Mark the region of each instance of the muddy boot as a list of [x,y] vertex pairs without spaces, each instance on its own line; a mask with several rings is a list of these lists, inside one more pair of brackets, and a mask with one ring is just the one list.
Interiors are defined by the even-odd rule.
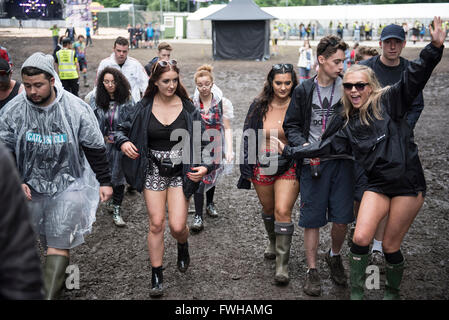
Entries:
[[188,247],[188,243],[187,241],[183,244],[182,244],[178,242],[177,246],[178,248],[178,258],[177,262],[178,270],[183,273],[187,271],[190,261],[190,259]]
[[350,299],[353,300],[362,300],[364,296],[365,279],[366,273],[366,269],[368,265],[369,259],[369,254],[361,255],[356,254],[349,252],[350,276],[350,290],[351,288]]
[[59,298],[61,294],[65,281],[65,273],[66,269],[69,264],[69,258],[65,256],[59,255],[47,255],[45,263],[43,272],[44,282],[44,290],[45,294],[44,299],[47,300],[55,300]]
[[113,205],[113,220],[116,226],[121,227],[127,226],[126,225],[126,224],[122,218],[121,215],[121,206],[119,205]]
[[158,297],[162,296],[164,292],[163,285],[163,270],[162,266],[158,267],[152,267],[152,281],[150,293],[150,297]]
[[269,215],[262,213],[262,218],[264,222],[265,228],[267,232],[269,241],[268,245],[264,252],[264,258],[270,260],[274,260],[276,257],[276,250],[275,246],[276,240],[276,235],[274,229],[275,229],[274,224],[274,215]]
[[83,77],[84,87],[89,87],[89,84],[87,82],[87,75],[85,74],[83,74]]
[[276,254],[276,265],[275,280],[276,284],[285,285],[289,283],[288,265],[290,252],[291,242],[294,229],[293,223],[282,223],[275,221],[275,230],[276,238],[275,242]]
[[385,291],[384,295],[383,300],[400,300],[399,288],[402,280],[404,268],[404,261],[400,262],[402,263],[396,264],[392,264],[386,263],[386,278]]

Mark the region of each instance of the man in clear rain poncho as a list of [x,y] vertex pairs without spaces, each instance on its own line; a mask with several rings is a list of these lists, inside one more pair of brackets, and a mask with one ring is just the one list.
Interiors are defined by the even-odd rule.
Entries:
[[79,98],[64,90],[60,81],[53,67],[53,57],[42,53],[35,53],[26,60],[21,69],[22,81],[26,89],[4,106],[0,113],[0,140],[8,147],[15,157],[17,167],[22,180],[22,188],[29,202],[29,207],[36,233],[40,236],[42,246],[48,250],[43,272],[45,293],[45,299],[56,299],[61,292],[65,279],[65,270],[69,263],[69,250],[83,243],[85,235],[91,231],[99,199],[103,202],[112,196],[111,179],[105,149],[104,140],[93,112],[89,106]]

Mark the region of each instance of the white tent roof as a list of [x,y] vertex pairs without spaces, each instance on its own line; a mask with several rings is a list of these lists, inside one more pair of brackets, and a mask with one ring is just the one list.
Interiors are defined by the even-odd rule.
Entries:
[[274,16],[282,20],[306,21],[315,20],[352,21],[356,20],[361,21],[394,20],[402,21],[411,19],[415,20],[432,19],[436,15],[440,16],[444,19],[449,18],[449,3],[420,3],[416,4],[401,4],[379,5],[343,5],[321,6],[306,6],[284,7],[261,7],[261,9]]
[[201,8],[194,12],[195,13],[190,14],[187,20],[190,21],[200,20],[226,7],[226,4],[213,4],[209,6]]

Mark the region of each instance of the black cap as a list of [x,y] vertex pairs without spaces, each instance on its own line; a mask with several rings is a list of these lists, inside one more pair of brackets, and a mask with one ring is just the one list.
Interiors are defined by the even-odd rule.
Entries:
[[400,26],[395,24],[391,24],[382,29],[380,40],[383,41],[391,38],[395,38],[401,40],[401,41],[405,41],[405,33],[404,29]]
[[0,74],[0,82],[7,82],[9,79],[9,75],[11,71],[11,67],[9,63],[9,62],[2,58],[0,58],[0,71],[5,71],[1,73]]
[[72,42],[70,38],[66,37],[67,38],[63,38],[62,43],[63,46],[69,44],[73,43]]

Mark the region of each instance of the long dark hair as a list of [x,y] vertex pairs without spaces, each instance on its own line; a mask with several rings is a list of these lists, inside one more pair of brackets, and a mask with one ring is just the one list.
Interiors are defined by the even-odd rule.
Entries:
[[296,73],[293,67],[290,70],[286,69],[284,64],[284,66],[276,70],[273,66],[267,76],[264,86],[261,92],[255,99],[256,106],[251,116],[251,117],[255,116],[257,117],[264,118],[268,110],[268,107],[272,100],[274,96],[273,81],[276,74],[280,74],[291,73],[292,85],[289,95],[291,98],[294,88],[297,86],[298,82],[297,78]]
[[[176,64],[174,65],[168,63],[164,66],[159,65],[159,60],[153,64],[151,75],[149,79],[148,86],[144,95],[146,97],[150,98],[154,98],[154,97],[158,91],[158,87],[154,83],[159,80],[162,74],[171,70],[175,71],[179,75],[180,71]],[[182,84],[178,77],[178,82],[177,87],[175,93],[178,96],[183,100],[190,100],[189,96],[186,89]]]
[[120,70],[109,67],[105,67],[100,74],[97,80],[96,99],[95,98],[96,105],[104,110],[108,110],[111,99],[109,94],[106,89],[103,83],[104,77],[107,73],[112,74],[114,78],[115,84],[114,100],[119,104],[122,104],[128,101],[131,95],[130,90],[131,90],[129,82]]

